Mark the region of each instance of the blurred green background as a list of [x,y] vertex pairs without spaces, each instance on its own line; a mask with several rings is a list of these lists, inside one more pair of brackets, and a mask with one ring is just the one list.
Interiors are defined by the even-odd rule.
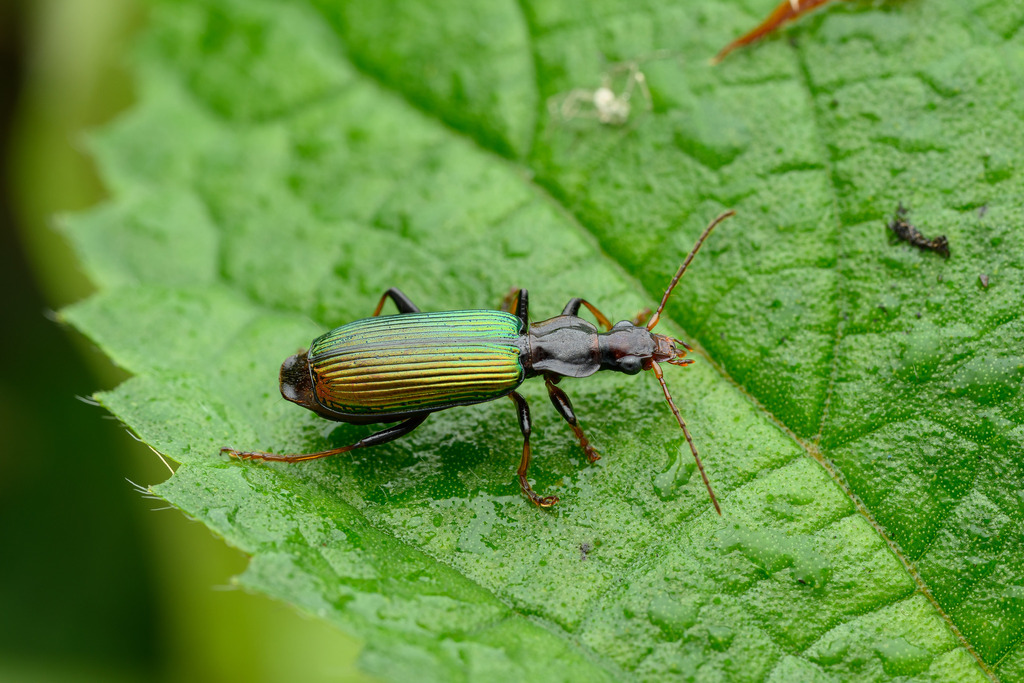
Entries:
[[129,48],[133,33],[145,22],[144,9],[138,0],[0,0],[0,275],[3,279],[0,349],[0,681],[192,681],[365,680],[353,666],[360,644],[323,623],[299,615],[290,608],[233,588],[229,578],[243,570],[247,558],[177,512],[139,494],[126,479],[145,486],[165,479],[169,472],[156,456],[101,410],[75,398],[115,385],[126,377],[84,339],[53,321],[52,311],[89,295],[92,290],[55,225],[54,217],[102,202],[105,193],[85,150],[84,134],[132,105]]

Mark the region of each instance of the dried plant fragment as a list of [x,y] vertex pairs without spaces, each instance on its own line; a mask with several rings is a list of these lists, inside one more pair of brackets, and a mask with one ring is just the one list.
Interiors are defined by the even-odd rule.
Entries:
[[907,220],[908,210],[900,204],[897,209],[892,221],[886,227],[901,241],[905,241],[920,249],[935,252],[947,259],[950,255],[948,241],[945,235],[941,235],[933,239],[928,239],[913,225]]
[[717,64],[726,56],[735,49],[750,44],[771,33],[784,24],[793,20],[832,0],[783,0],[763,22],[747,33],[728,44],[712,59],[712,64]]

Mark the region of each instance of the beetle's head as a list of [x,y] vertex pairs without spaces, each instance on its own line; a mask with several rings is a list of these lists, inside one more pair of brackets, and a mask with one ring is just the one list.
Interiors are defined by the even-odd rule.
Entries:
[[693,363],[694,360],[686,357],[688,352],[693,350],[689,345],[682,341],[674,338],[652,332],[650,333],[655,345],[655,350],[652,356],[651,360],[658,363],[665,362],[678,366],[685,366]]
[[642,326],[638,326],[628,321],[621,321],[614,325],[609,332],[601,334],[599,344],[603,368],[631,374],[636,374],[643,370],[651,370],[654,363],[666,362],[673,365],[684,366],[693,363],[692,359],[686,357],[687,353],[693,349],[684,342],[664,335],[651,332]]
[[602,369],[611,370],[633,375],[647,368],[656,350],[656,346],[653,335],[642,327],[637,326],[628,321],[619,321],[608,332],[598,335]]
[[315,410],[318,404],[315,394],[308,361],[308,355],[306,350],[301,350],[295,354],[289,357],[282,364],[279,375],[280,391],[284,398],[304,407]]

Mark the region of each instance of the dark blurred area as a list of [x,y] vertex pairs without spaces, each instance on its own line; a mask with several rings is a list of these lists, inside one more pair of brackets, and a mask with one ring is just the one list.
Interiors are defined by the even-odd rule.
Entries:
[[[161,509],[161,501],[144,498],[126,479],[145,486],[165,479],[170,473],[160,461],[103,410],[79,399],[126,379],[88,340],[54,321],[53,311],[88,296],[92,290],[62,237],[53,228],[53,215],[85,209],[104,199],[103,188],[81,144],[83,133],[108,121],[132,103],[132,87],[125,65],[126,47],[144,20],[137,0],[0,0],[0,273],[4,294],[0,299],[0,613],[0,681],[361,680],[353,665],[360,644],[322,623],[302,617],[287,607],[224,586],[245,567],[246,558],[176,511]],[[269,646],[253,634],[269,635]]]
[[101,411],[74,398],[93,392],[99,379],[87,369],[68,333],[45,316],[49,306],[32,273],[16,222],[17,169],[12,162],[16,136],[15,117],[26,93],[29,16],[27,3],[7,2],[0,11],[0,158],[8,161],[0,169],[0,275],[4,295],[0,300],[2,374],[0,380],[0,543],[4,557],[0,567],[0,676],[16,678],[140,678],[157,667],[157,608],[149,559],[139,522],[139,501],[113,467],[96,467],[98,462],[124,456],[117,424],[101,418]]

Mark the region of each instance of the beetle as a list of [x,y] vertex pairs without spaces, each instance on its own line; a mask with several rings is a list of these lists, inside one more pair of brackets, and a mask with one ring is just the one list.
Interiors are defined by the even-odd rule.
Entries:
[[[512,289],[499,310],[471,310],[422,313],[402,291],[392,287],[382,295],[371,317],[343,325],[314,340],[308,349],[286,358],[279,373],[281,396],[330,420],[356,424],[399,422],[349,445],[309,454],[277,454],[222,448],[222,452],[238,458],[292,463],[331,456],[392,441],[413,431],[432,412],[509,396],[515,404],[524,443],[517,475],[522,491],[531,502],[544,509],[557,503],[557,496],[538,496],[526,478],[531,458],[531,419],[528,404],[516,390],[528,377],[543,376],[552,403],[571,428],[589,463],[601,458],[581,429],[569,398],[557,385],[562,377],[583,378],[605,369],[634,375],[646,369],[653,372],[693,454],[716,512],[722,512],[691,436],[669,392],[659,363],[684,366],[695,362],[686,353],[694,350],[683,341],[653,332],[671,293],[712,229],[735,212],[727,210],[708,225],[672,279],[653,315],[646,308],[631,321],[612,322],[592,304],[581,298],[570,299],[559,316],[530,324],[528,317],[528,294],[526,289]],[[578,316],[580,306],[588,308],[604,331]],[[392,299],[400,314],[379,316],[387,299]]]

